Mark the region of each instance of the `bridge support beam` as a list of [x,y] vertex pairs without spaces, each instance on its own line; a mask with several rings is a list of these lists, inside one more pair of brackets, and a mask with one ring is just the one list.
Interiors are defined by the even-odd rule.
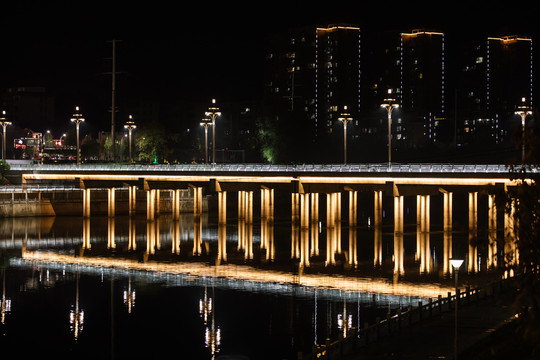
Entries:
[[217,191],[218,199],[218,253],[216,261],[218,265],[227,260],[226,235],[226,223],[227,215],[226,217],[227,203],[227,191]]
[[327,250],[326,265],[334,265],[336,255],[341,253],[341,193],[329,193],[327,196]]
[[128,188],[128,212],[130,216],[133,216],[136,212],[136,195],[137,187],[132,185],[131,184]]
[[420,273],[429,273],[431,270],[430,241],[430,195],[417,195],[417,258],[420,262]]
[[261,248],[266,251],[266,260],[273,260],[275,255],[274,248],[273,228],[274,216],[274,189],[263,187],[261,190]]
[[319,256],[319,193],[310,193],[310,217],[311,237],[311,241],[310,256]]
[[348,264],[355,267],[358,265],[357,254],[357,207],[358,191],[349,191],[349,245],[348,260]]

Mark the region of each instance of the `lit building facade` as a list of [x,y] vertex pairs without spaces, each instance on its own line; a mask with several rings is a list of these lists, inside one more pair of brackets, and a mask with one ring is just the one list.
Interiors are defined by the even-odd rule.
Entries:
[[522,98],[526,99],[526,105],[532,108],[533,102],[533,82],[532,39],[527,37],[511,36],[491,37],[470,45],[464,58],[466,62],[461,65],[460,82],[460,92],[457,100],[460,110],[457,142],[458,146],[476,143],[495,145],[511,141],[512,134],[519,126],[519,119],[514,114],[516,107],[522,105]]
[[402,135],[406,139],[402,142],[409,147],[420,147],[428,143],[435,143],[447,137],[448,129],[446,114],[445,53],[445,38],[444,33],[421,30],[413,30],[411,33],[401,33],[400,84],[398,90],[400,106],[404,119],[406,130]]

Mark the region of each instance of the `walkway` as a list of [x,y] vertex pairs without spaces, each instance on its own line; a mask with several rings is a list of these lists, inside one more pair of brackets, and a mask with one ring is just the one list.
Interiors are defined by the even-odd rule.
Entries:
[[[395,359],[454,359],[454,312],[451,311],[431,318],[407,328],[403,328],[400,334],[396,333],[362,348],[355,355],[347,356],[345,360],[362,359],[378,360]],[[494,297],[490,297],[468,304],[460,306],[458,317],[458,359],[463,360],[467,359],[464,352],[488,337],[493,332],[512,319],[515,313],[511,306],[516,294],[515,290],[508,290]],[[463,356],[459,356],[461,352]]]

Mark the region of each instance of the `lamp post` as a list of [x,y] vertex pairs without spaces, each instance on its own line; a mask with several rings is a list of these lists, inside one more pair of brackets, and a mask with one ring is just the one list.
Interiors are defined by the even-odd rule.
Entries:
[[205,114],[206,116],[210,116],[210,117],[212,124],[212,130],[213,128],[212,135],[212,147],[213,145],[212,162],[216,164],[215,153],[215,121],[216,117],[221,115],[221,112],[220,112],[218,107],[215,106],[216,100],[212,98],[212,105]]
[[344,131],[344,164],[347,164],[347,126],[348,122],[352,120],[352,118],[349,113],[345,112],[347,111],[347,106],[344,106],[344,111],[338,119],[340,121],[343,123]]
[[457,333],[458,335],[457,329],[457,325],[458,305],[459,301],[458,286],[458,277],[459,269],[462,264],[464,260],[460,259],[450,259],[451,264],[454,269],[455,279],[455,292],[456,296],[455,305],[455,320],[454,343],[454,360],[457,360]]
[[388,167],[390,167],[391,163],[391,118],[392,110],[399,107],[399,106],[396,102],[395,104],[395,99],[391,97],[392,91],[391,89],[388,89],[388,96],[381,105],[381,107],[385,108],[387,110],[388,118]]
[[129,115],[129,120],[124,126],[124,128],[128,129],[128,133],[129,149],[129,158],[131,164],[133,162],[132,151],[132,130],[136,128],[136,126],[134,122],[132,120],[132,115]]
[[76,105],[75,110],[76,112],[74,113],[72,118],[70,120],[76,124],[76,144],[77,144],[76,148],[77,154],[76,152],[77,165],[81,164],[80,163],[79,134],[79,124],[85,120],[79,112],[79,107],[77,106]]
[[9,120],[8,122],[5,116],[6,116],[6,112],[4,111],[2,111],[2,117],[0,117],[0,124],[2,125],[3,131],[3,135],[2,154],[2,160],[6,161],[5,160],[6,152],[6,128],[7,126],[12,124]]
[[526,99],[524,96],[522,99],[522,105],[518,106],[516,111],[515,112],[516,115],[520,115],[521,119],[522,131],[522,154],[521,156],[522,160],[522,164],[524,163],[525,159],[525,120],[527,115],[532,115],[532,111],[531,111],[529,106],[526,105]]
[[205,135],[205,156],[204,161],[206,165],[208,162],[208,152],[207,139],[208,127],[213,124],[211,120],[207,118],[203,118],[200,124],[200,125],[204,127]]

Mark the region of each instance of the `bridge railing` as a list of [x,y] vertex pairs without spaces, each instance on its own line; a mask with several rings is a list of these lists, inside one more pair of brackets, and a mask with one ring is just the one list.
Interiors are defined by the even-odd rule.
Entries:
[[[125,172],[129,171],[176,172],[282,172],[319,172],[340,173],[344,172],[373,173],[458,173],[506,173],[510,170],[506,165],[496,164],[439,164],[435,163],[407,164],[394,163],[389,165],[385,163],[371,164],[307,164],[283,165],[247,163],[243,164],[234,164],[229,164],[83,164],[79,165],[73,164],[12,164],[11,169],[17,171],[86,171]],[[536,173],[540,172],[540,168],[531,168],[530,172]]]

